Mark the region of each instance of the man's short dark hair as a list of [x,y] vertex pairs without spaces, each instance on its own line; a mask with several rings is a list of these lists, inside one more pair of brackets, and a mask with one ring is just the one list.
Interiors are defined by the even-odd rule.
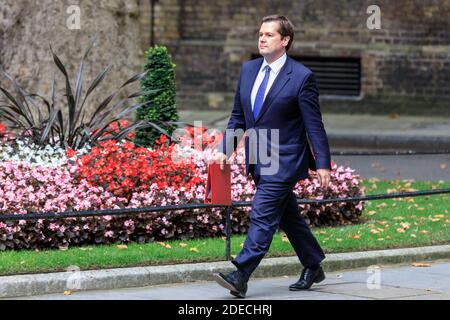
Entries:
[[286,47],[286,51],[288,51],[291,46],[292,43],[294,38],[294,27],[290,20],[286,17],[281,15],[271,15],[264,17],[261,22],[261,24],[266,22],[277,21],[279,26],[278,31],[282,37],[283,38],[287,36],[291,37],[290,38],[290,39],[287,46]]

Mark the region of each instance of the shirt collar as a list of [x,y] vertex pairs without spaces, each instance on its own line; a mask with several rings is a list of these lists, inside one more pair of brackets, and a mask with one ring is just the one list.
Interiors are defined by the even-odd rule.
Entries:
[[285,52],[282,56],[275,61],[270,64],[270,66],[267,62],[265,58],[261,67],[260,71],[264,70],[265,66],[269,65],[272,72],[274,72],[276,75],[280,71],[287,59],[287,55]]

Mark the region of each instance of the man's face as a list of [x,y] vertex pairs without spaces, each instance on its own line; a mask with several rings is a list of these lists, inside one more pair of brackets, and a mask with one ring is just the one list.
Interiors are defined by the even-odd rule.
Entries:
[[282,55],[286,51],[285,49],[289,41],[290,37],[286,36],[283,40],[281,34],[278,32],[279,24],[277,21],[269,21],[271,22],[266,22],[261,25],[259,33],[259,41],[258,46],[260,54],[265,57],[277,57]]

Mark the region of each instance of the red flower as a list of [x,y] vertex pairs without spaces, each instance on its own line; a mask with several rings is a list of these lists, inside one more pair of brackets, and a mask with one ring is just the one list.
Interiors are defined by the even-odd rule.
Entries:
[[334,170],[336,167],[337,166],[335,161],[333,159],[331,162],[331,170]]
[[78,153],[71,148],[68,148],[66,152],[68,157],[71,158],[77,154]]
[[194,164],[188,162],[184,163],[174,163],[170,157],[174,144],[170,144],[168,139],[164,136],[159,139],[162,144],[155,144],[154,150],[149,150],[141,147],[137,147],[132,143],[128,142],[119,146],[112,140],[105,142],[101,142],[100,145],[92,148],[90,153],[81,157],[81,165],[79,169],[79,174],[80,178],[84,178],[93,185],[102,187],[117,196],[126,197],[130,198],[134,192],[139,192],[148,189],[151,184],[156,183],[160,188],[171,187],[178,188],[182,186],[190,186],[193,182],[197,180],[197,169]]

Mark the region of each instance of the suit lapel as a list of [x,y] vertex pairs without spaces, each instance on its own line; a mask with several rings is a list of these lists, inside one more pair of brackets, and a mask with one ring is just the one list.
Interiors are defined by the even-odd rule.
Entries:
[[[286,61],[275,80],[272,85],[264,101],[261,109],[255,122],[256,123],[263,115],[267,110],[280,91],[290,79],[290,75],[292,68],[289,56]],[[251,111],[251,104],[250,109]]]

